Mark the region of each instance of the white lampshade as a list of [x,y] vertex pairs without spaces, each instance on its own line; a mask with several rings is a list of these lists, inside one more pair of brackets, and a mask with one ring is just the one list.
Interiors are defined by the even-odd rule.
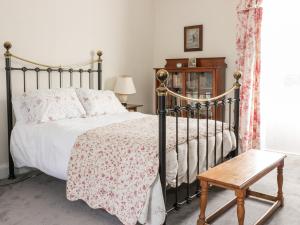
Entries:
[[118,77],[115,85],[114,92],[118,94],[124,95],[135,94],[136,92],[136,90],[133,81],[132,77],[126,76],[120,76],[122,77]]

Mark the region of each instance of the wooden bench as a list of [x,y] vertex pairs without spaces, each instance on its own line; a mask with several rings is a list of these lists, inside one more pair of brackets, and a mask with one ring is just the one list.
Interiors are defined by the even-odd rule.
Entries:
[[[251,150],[232,159],[206,171],[198,176],[201,184],[200,214],[197,225],[208,225],[234,205],[237,204],[237,214],[239,225],[244,225],[245,210],[244,203],[246,197],[251,196],[263,200],[271,201],[273,204],[271,208],[254,224],[257,225],[262,225],[284,202],[282,189],[283,183],[283,174],[284,160],[287,155],[277,153],[259,150]],[[234,190],[236,197],[207,218],[205,214],[207,203],[209,185],[214,185],[222,188]],[[276,197],[270,195],[264,194],[250,190],[249,187],[267,174],[277,167],[277,174],[278,192]]]

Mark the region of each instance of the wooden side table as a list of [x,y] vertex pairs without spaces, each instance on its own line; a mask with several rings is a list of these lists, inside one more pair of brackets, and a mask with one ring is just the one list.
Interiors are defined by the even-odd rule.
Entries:
[[141,104],[128,104],[125,106],[126,108],[129,112],[137,112],[137,108],[142,107],[144,106]]
[[[201,183],[200,214],[197,225],[208,225],[234,205],[237,204],[237,214],[239,225],[244,225],[245,210],[244,203],[246,197],[255,197],[256,199],[267,200],[273,202],[273,204],[269,210],[254,224],[257,225],[261,225],[281,206],[283,206],[284,202],[282,189],[283,185],[283,174],[284,160],[286,155],[278,153],[270,152],[259,150],[251,150],[243,154],[217,166],[199,175],[198,178]],[[205,214],[207,204],[208,194],[208,189],[209,185],[214,185],[223,188],[235,191],[236,198],[235,198],[207,218]],[[253,191],[248,188],[275,168],[277,168],[277,175],[278,191],[277,196],[273,196]]]

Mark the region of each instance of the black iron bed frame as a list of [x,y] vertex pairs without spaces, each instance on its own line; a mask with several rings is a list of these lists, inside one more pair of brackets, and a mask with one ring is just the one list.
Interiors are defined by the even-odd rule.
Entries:
[[[46,65],[38,63],[16,56],[10,52],[12,45],[10,42],[5,42],[3,47],[7,50],[4,54],[5,58],[6,84],[7,104],[7,117],[8,139],[8,144],[9,166],[9,175],[8,179],[16,179],[15,173],[14,164],[10,149],[10,142],[11,134],[13,127],[13,119],[12,98],[12,94],[11,75],[12,71],[21,71],[23,74],[23,91],[26,92],[26,84],[27,72],[35,72],[36,76],[36,89],[39,89],[39,84],[40,76],[44,75],[48,75],[48,88],[51,89],[51,76],[55,73],[59,75],[59,87],[62,88],[63,86],[63,79],[64,73],[68,73],[70,77],[70,85],[72,88],[74,81],[74,75],[75,73],[79,74],[80,84],[82,88],[83,84],[84,75],[88,74],[89,80],[89,88],[93,87],[91,81],[94,73],[97,73],[98,90],[101,90],[102,86],[102,58],[101,60],[102,52],[100,51],[97,52],[98,59],[92,62],[83,65],[81,66],[86,66],[93,63],[97,63],[97,69],[83,69],[76,65],[76,69],[72,68],[72,66],[58,66]],[[35,65],[37,67],[13,67],[11,64],[13,57],[23,62],[27,63],[31,65]]]
[[[186,203],[190,203],[193,198],[200,196],[200,182],[196,179],[195,183],[190,183],[190,170],[189,153],[190,143],[189,133],[190,119],[194,117],[197,121],[197,172],[199,172],[200,146],[199,123],[200,117],[200,111],[204,110],[206,117],[206,150],[205,154],[206,160],[206,170],[209,170],[209,148],[208,144],[209,140],[209,111],[213,112],[214,116],[214,160],[213,162],[214,166],[222,162],[227,158],[236,157],[239,153],[239,119],[240,85],[239,81],[241,77],[241,73],[237,72],[234,74],[235,82],[232,88],[221,95],[208,99],[195,99],[180,95],[168,89],[167,84],[169,72],[163,69],[157,72],[156,77],[160,83],[160,85],[157,89],[159,124],[159,152],[160,168],[159,170],[164,200],[166,207],[169,202],[169,195],[167,199],[167,190],[170,190],[166,185],[166,141],[167,137],[166,130],[167,125],[166,120],[167,115],[171,114],[176,117],[176,145],[177,161],[178,159],[178,118],[182,112],[185,112],[186,118],[187,134],[186,138],[187,142],[187,169],[186,173],[187,179],[187,184],[183,187],[178,185],[178,173],[176,177],[176,184],[174,196],[171,202],[171,207],[167,210],[167,214],[174,210],[179,210],[181,206]],[[233,115],[234,113],[234,125],[233,127],[237,142],[236,143],[236,148],[227,156],[224,155],[224,147],[223,143],[224,135],[224,126],[226,105],[228,105],[228,114],[229,132],[231,131],[232,117],[232,106],[234,103]],[[217,114],[219,109],[221,109],[222,134],[221,147],[221,161],[217,163]],[[196,103],[194,106],[190,104],[183,106],[176,105],[171,108],[167,108],[166,103],[168,94],[181,100]],[[234,98],[226,97],[234,91]],[[181,195],[185,195],[185,199],[180,201]],[[194,188],[194,193],[192,193],[191,189],[193,185],[197,187]],[[182,187],[185,189],[187,193],[182,193]]]
[[[159,89],[157,87],[158,105],[159,129],[159,171],[164,201],[168,213],[174,210],[179,210],[181,206],[186,203],[190,203],[192,199],[200,196],[200,185],[198,181],[190,183],[189,166],[190,168],[189,157],[187,157],[187,184],[178,186],[178,175],[176,178],[176,187],[170,190],[166,185],[166,148],[166,118],[171,112],[176,118],[176,151],[178,154],[178,118],[182,112],[186,112],[187,136],[187,155],[189,155],[189,126],[191,118],[196,118],[197,122],[197,171],[199,171],[199,160],[200,156],[199,147],[199,129],[200,111],[204,110],[206,114],[206,169],[208,169],[209,162],[208,151],[208,124],[209,112],[213,107],[216,119],[217,110],[221,108],[222,116],[222,126],[221,163],[225,160],[223,149],[223,137],[226,105],[229,105],[229,124],[232,124],[232,106],[234,103],[234,132],[238,141],[239,133],[239,109],[240,87],[239,80],[241,77],[241,73],[235,73],[234,77],[236,81],[230,90],[219,96],[209,99],[191,99],[177,94],[168,89],[166,84],[168,79],[169,73],[165,70],[159,70],[156,76],[160,83]],[[14,55],[10,51],[12,44],[5,41],[4,46],[6,50],[5,55],[5,60],[7,99],[8,152],[9,156],[9,179],[16,179],[15,173],[14,164],[10,149],[10,140],[13,127],[12,93],[11,80],[11,75],[12,71],[21,71],[23,74],[23,91],[26,92],[26,72],[31,71],[36,73],[36,89],[39,89],[39,79],[43,71],[48,77],[48,88],[51,89],[51,77],[54,71],[59,74],[59,87],[63,88],[63,74],[67,73],[70,77],[70,85],[72,88],[74,78],[73,74],[76,73],[80,75],[80,88],[83,84],[82,80],[84,74],[88,74],[89,78],[89,89],[92,86],[91,79],[96,72],[97,74],[98,91],[102,89],[102,51],[97,52],[98,59],[89,64],[97,63],[97,69],[84,69],[76,67],[76,69],[70,67],[54,66],[44,65],[27,60]],[[167,109],[166,102],[167,95],[172,95],[181,99],[198,103],[194,105],[178,106]],[[37,66],[35,67],[13,67],[11,64],[11,58],[15,58],[22,61]],[[215,119],[215,132],[214,165],[218,164],[216,157],[217,151],[216,147],[217,125],[217,120]],[[239,147],[237,141],[235,150],[231,152],[231,157],[237,156]],[[234,98],[225,98],[230,92],[234,92]],[[171,202],[171,208],[166,206]],[[167,200],[167,191],[169,194]],[[180,200],[183,196],[184,200]],[[229,125],[229,130],[232,128]],[[192,194],[192,188],[194,191]]]

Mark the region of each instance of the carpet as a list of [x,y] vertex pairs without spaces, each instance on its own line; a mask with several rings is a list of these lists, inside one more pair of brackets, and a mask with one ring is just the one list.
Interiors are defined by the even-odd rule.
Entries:
[[[3,187],[0,187],[0,224],[3,225],[121,225],[117,218],[108,214],[102,210],[96,210],[90,209],[83,201],[71,202],[65,198],[65,182],[43,174],[33,178],[16,184]],[[284,184],[285,206],[277,211],[273,217],[265,225],[299,225],[300,221],[299,217],[300,213],[300,157],[296,156],[287,156],[284,172]],[[168,214],[168,225],[195,225],[199,214],[198,203],[198,198],[191,203],[181,208],[179,212]],[[209,191],[209,198],[207,212],[209,214],[234,197],[233,192],[214,188]],[[249,198],[246,202],[246,208],[245,225],[253,224],[268,208],[270,204],[258,202]],[[273,171],[253,186],[252,189],[274,195],[277,191],[276,176],[276,171]],[[236,211],[234,207],[216,221],[213,225],[233,225],[237,224]]]

